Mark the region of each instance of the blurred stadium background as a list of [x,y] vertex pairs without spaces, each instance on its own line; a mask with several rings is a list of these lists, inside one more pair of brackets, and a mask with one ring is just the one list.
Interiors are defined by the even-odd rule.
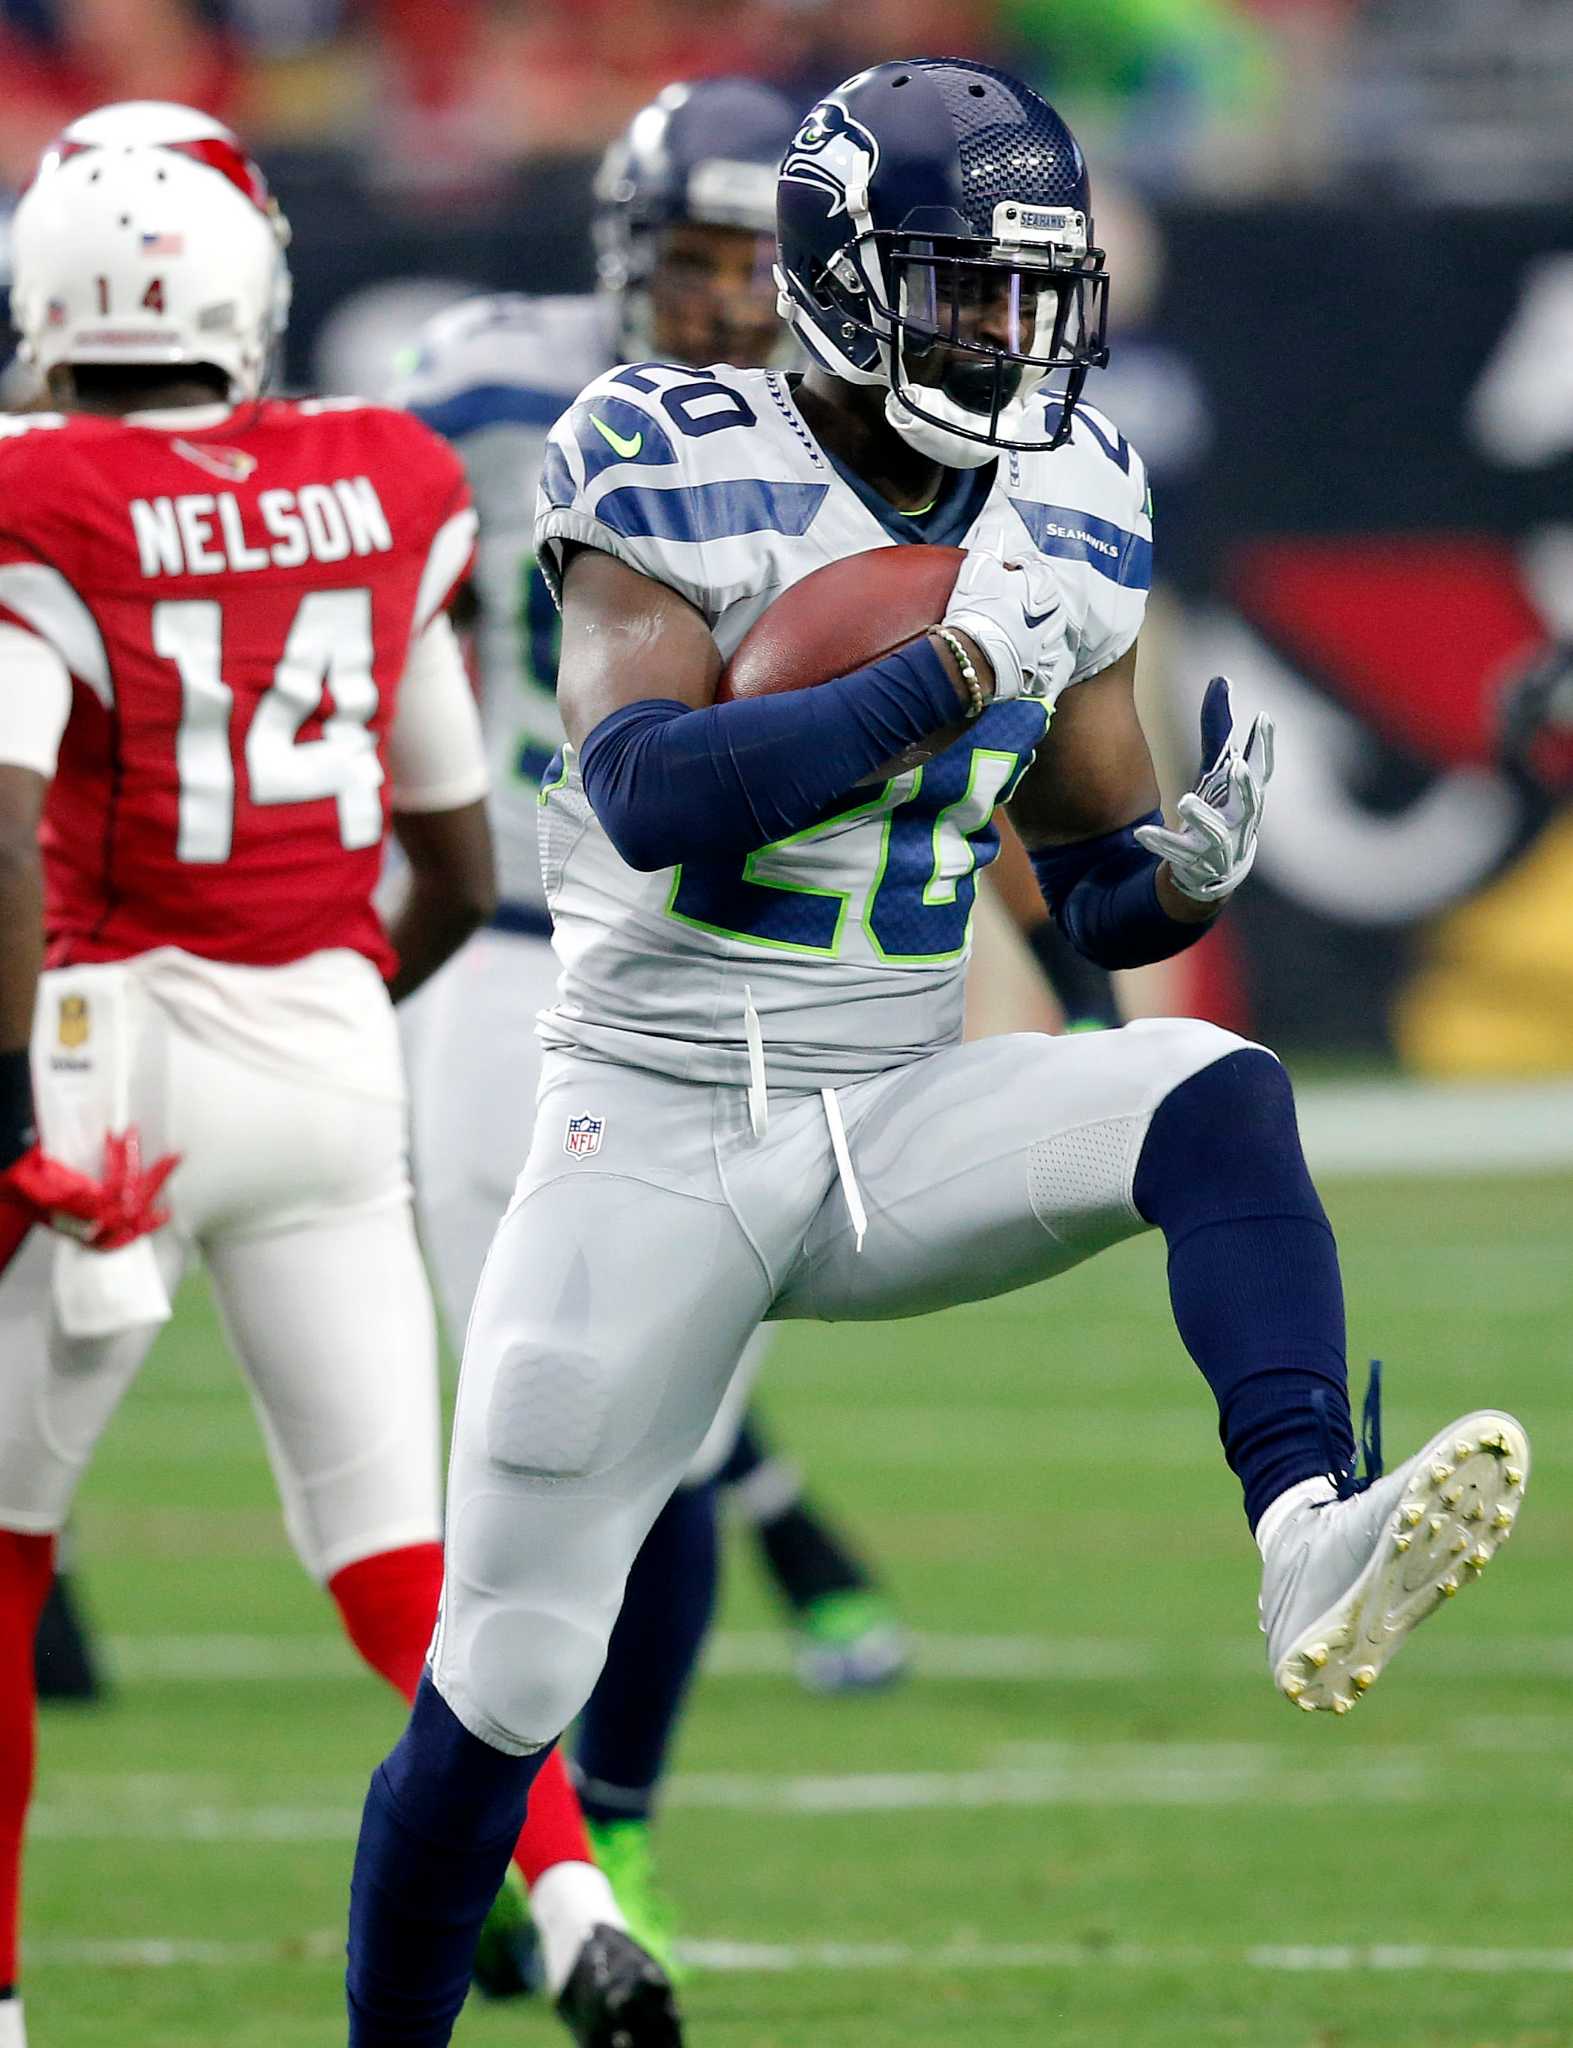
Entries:
[[[1050,1292],[886,1330],[788,1332],[769,1390],[796,1448],[857,1516],[921,1638],[917,1679],[889,1700],[810,1704],[794,1691],[759,1592],[739,1568],[667,1816],[667,1866],[704,1962],[690,1993],[698,2048],[1073,2040],[1100,2048],[1235,2042],[1257,2048],[1568,2048],[1573,1974],[1566,1916],[1573,1649],[1565,1592],[1573,1502],[1573,586],[1573,5],[1539,0],[477,0],[0,0],[0,222],[39,150],[72,114],[114,97],[187,98],[235,123],[262,158],[295,228],[291,385],[378,394],[422,317],[473,288],[590,289],[589,173],[604,141],[670,78],[747,70],[809,100],[862,63],[920,47],[1002,61],[1055,99],[1087,145],[1113,277],[1114,363],[1092,394],[1147,455],[1157,489],[1159,579],[1146,680],[1171,792],[1185,780],[1199,688],[1221,668],[1278,718],[1281,761],[1256,879],[1223,928],[1135,998],[1254,1031],[1291,1057],[1349,1262],[1353,1342],[1389,1359],[1392,1441],[1477,1394],[1519,1409],[1538,1436],[1537,1501],[1499,1585],[1413,1649],[1395,1686],[1347,1729],[1284,1716],[1255,1667],[1252,1557],[1219,1474],[1204,1392],[1170,1332],[1154,1247],[1128,1247]],[[285,1551],[251,1419],[196,1288],[106,1445],[79,1522],[91,1599],[114,1650],[112,1702],[46,1727],[31,1895],[30,2007],[39,2042],[288,2048],[333,2040],[344,1879],[362,1782],[398,1715],[352,1667]],[[464,2042],[555,2039],[542,2018],[468,2013]]]

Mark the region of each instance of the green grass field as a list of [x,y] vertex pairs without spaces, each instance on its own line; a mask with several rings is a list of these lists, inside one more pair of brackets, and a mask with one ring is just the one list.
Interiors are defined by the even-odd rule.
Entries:
[[[1477,1400],[1509,1405],[1530,1425],[1538,1462],[1521,1530],[1485,1581],[1430,1625],[1347,1722],[1297,1715],[1268,1686],[1255,1626],[1256,1560],[1215,1440],[1211,1400],[1171,1333],[1156,1243],[1127,1246],[1044,1291],[918,1323],[786,1331],[766,1391],[778,1430],[878,1556],[923,1642],[920,1675],[883,1699],[813,1702],[792,1685],[749,1559],[733,1546],[721,1636],[687,1731],[662,1830],[669,1878],[706,1969],[686,1993],[693,2048],[999,2048],[1074,2042],[1077,2048],[1557,2048],[1573,2043],[1573,1624],[1573,1179],[1332,1183],[1327,1194],[1346,1254],[1354,1353],[1385,1358],[1390,1455]],[[30,1871],[26,1989],[35,2048],[323,2048],[342,2039],[339,1962],[347,1872],[363,1785],[403,1711],[359,1671],[285,1549],[252,1417],[195,1287],[107,1442],[78,1516],[84,1581],[118,1659],[113,1703],[46,1718]],[[469,2048],[566,2039],[540,2012],[469,2008],[455,2038]]]

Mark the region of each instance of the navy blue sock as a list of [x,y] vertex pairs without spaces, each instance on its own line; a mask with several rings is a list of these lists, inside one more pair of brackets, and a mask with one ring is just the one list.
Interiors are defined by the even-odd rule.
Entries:
[[523,1822],[528,1790],[550,1750],[521,1757],[507,1756],[469,1734],[442,1699],[427,1674],[422,1677],[408,1725],[395,1749],[373,1775],[364,1809],[351,1886],[347,1979],[350,2048],[444,2048],[466,1995],[479,1931],[501,1885]]
[[580,1720],[574,1770],[586,1816],[597,1822],[649,1816],[678,1717],[696,1667],[715,1604],[718,1579],[717,1490],[714,1482],[678,1489],[654,1524],[630,1572],[623,1606],[611,1636],[605,1667]]
[[718,1484],[723,1487],[735,1486],[745,1480],[766,1462],[770,1454],[760,1426],[751,1408],[745,1414],[731,1451],[717,1474]]
[[1136,1208],[1167,1237],[1171,1300],[1179,1335],[1211,1386],[1219,1407],[1219,1432],[1229,1464],[1242,1481],[1251,1528],[1274,1498],[1292,1484],[1353,1464],[1342,1287],[1334,1238],[1303,1158],[1289,1079],[1278,1061],[1263,1051],[1245,1050],[1222,1058],[1172,1090],[1153,1115],[1133,1184]]

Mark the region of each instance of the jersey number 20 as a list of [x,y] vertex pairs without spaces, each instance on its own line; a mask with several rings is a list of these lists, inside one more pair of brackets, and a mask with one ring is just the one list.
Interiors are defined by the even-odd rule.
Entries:
[[[259,698],[244,738],[243,755],[250,802],[261,807],[335,799],[341,843],[349,851],[374,846],[382,836],[381,765],[370,723],[379,702],[373,667],[371,593],[365,588],[307,593],[297,610],[270,688]],[[222,606],[211,600],[169,600],[152,607],[153,649],[179,670],[183,709],[175,744],[179,794],[177,857],[185,863],[222,863],[231,853],[236,799],[235,763],[231,747],[233,692],[222,676]],[[302,741],[297,735],[322,705],[325,685],[334,705],[318,738]]]

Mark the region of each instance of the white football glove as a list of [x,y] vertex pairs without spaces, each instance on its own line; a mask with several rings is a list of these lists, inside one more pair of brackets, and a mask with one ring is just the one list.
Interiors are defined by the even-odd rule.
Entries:
[[1151,825],[1136,828],[1135,837],[1146,850],[1167,862],[1176,888],[1195,902],[1220,903],[1244,881],[1254,862],[1265,789],[1273,770],[1273,721],[1264,713],[1254,718],[1242,744],[1237,743],[1229,680],[1216,676],[1208,685],[1200,712],[1204,767],[1194,788],[1178,800],[1179,829]]
[[1067,620],[1056,575],[1046,560],[1036,557],[1008,561],[976,548],[968,551],[959,571],[943,626],[968,635],[979,645],[994,673],[994,699],[1051,698],[1070,673],[1072,660],[1067,641]]

